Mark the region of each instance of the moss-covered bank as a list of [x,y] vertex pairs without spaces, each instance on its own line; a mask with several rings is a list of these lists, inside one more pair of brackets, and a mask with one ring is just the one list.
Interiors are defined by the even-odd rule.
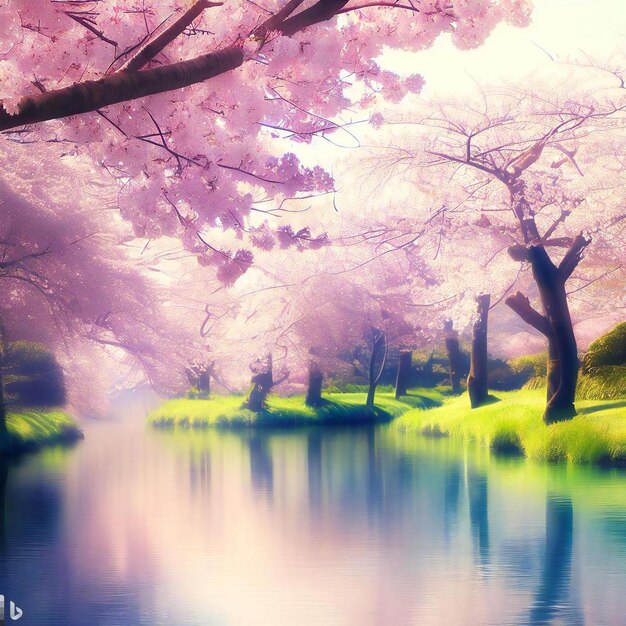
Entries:
[[519,390],[511,392],[499,392],[491,404],[471,411],[466,394],[452,398],[445,389],[418,389],[397,401],[390,392],[378,394],[375,408],[365,407],[365,393],[335,393],[326,395],[324,404],[318,408],[307,407],[302,396],[286,397],[270,396],[266,410],[258,414],[242,408],[243,396],[217,396],[207,400],[176,399],[167,402],[149,415],[148,420],[152,426],[170,428],[237,427],[283,427],[325,425],[353,425],[394,421],[394,425],[404,431],[434,436],[447,436],[475,442],[501,452],[513,452],[538,461],[566,461],[570,463],[626,466],[626,399],[578,401],[576,405],[579,413],[573,420],[546,426],[542,420],[545,398],[545,390]]
[[83,434],[73,417],[61,410],[29,409],[15,409],[7,414],[7,436],[0,438],[0,454],[14,454],[27,451],[36,450],[44,446],[75,441],[82,438]]
[[546,426],[541,419],[546,398],[543,391],[524,390],[498,394],[493,403],[471,411],[465,396],[447,400],[443,406],[428,411],[410,410],[396,420],[397,426],[404,430],[430,435],[447,435],[477,442],[497,450],[517,452],[533,460],[561,461],[626,466],[626,399],[605,401],[591,400],[577,402],[578,415],[572,420]]
[[243,396],[216,396],[207,400],[177,399],[168,401],[148,416],[148,421],[151,425],[159,427],[187,427],[198,428],[212,426],[230,427],[269,426],[285,427],[315,425],[342,425],[387,422],[413,408],[426,408],[441,405],[443,396],[439,390],[418,390],[397,401],[390,392],[377,394],[375,407],[365,407],[366,393],[339,393],[326,395],[323,404],[317,407],[309,407],[305,405],[303,396],[282,397],[276,396],[269,397],[266,409],[258,414],[240,407],[244,400]]

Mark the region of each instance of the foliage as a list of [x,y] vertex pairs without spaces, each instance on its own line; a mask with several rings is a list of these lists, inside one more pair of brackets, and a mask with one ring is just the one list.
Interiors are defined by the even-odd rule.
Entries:
[[[266,197],[279,203],[286,198],[328,193],[334,185],[331,175],[320,166],[305,167],[293,151],[270,142],[271,133],[301,143],[342,128],[332,120],[361,110],[366,120],[373,104],[398,103],[408,94],[420,92],[424,79],[417,74],[403,75],[381,67],[378,60],[385,49],[420,51],[431,46],[440,34],[448,33],[459,48],[478,47],[500,21],[522,27],[530,22],[531,4],[525,0],[492,0],[487,3],[466,2],[448,6],[433,2],[429,10],[368,6],[343,2],[312,2],[302,11],[299,3],[271,0],[263,4],[239,0],[228,6],[202,11],[203,2],[197,2],[184,36],[172,36],[166,50],[128,70],[130,74],[154,61],[159,66],[163,93],[99,111],[29,128],[25,144],[54,137],[61,151],[87,154],[119,184],[119,207],[139,238],[175,236],[206,265],[212,265],[224,282],[233,283],[253,265],[252,247],[266,251],[290,246],[299,249],[324,245],[324,236],[313,236],[308,228],[248,222],[256,198]],[[48,101],[53,91],[79,82],[81,92],[70,105],[90,100],[96,80],[116,80],[116,74],[146,40],[145,32],[168,32],[172,13],[179,18],[191,12],[188,0],[141,3],[139,10],[133,0],[89,3],[87,12],[69,11],[84,2],[51,2],[32,4],[22,1],[2,5],[0,16],[5,54],[0,64],[3,89],[0,119],[9,124],[22,109],[22,96],[38,97],[29,77],[35,76]],[[205,69],[205,83],[184,89],[169,87],[163,77],[176,61],[183,63],[176,75],[191,75],[187,62]],[[211,237],[227,230],[218,249],[197,235],[212,228]]]
[[[347,393],[351,394],[362,393],[367,393],[368,385],[362,384],[356,384],[336,379],[329,379],[324,391],[330,394],[343,394]],[[386,385],[380,385],[377,387],[378,393],[391,393],[393,390],[393,385],[388,384]]]
[[[435,387],[446,384],[449,380],[449,364],[447,352],[440,348],[433,350],[420,350],[414,351],[412,360],[414,372],[411,378],[412,382],[419,387]],[[460,375],[462,379],[466,378],[469,372],[470,358],[469,352],[461,347],[461,364]]]
[[202,399],[207,399],[207,392],[200,390],[195,386],[190,387],[185,393],[185,398],[193,400]]
[[73,417],[62,411],[16,410],[8,412],[7,419],[7,437],[4,441],[0,441],[0,450],[7,452],[15,452],[23,450],[35,449],[45,445],[56,443],[72,441],[82,438],[82,433]]
[[626,398],[626,365],[614,365],[595,368],[591,372],[581,374],[578,379],[576,395],[577,399],[593,399],[602,400]]
[[542,352],[529,355],[524,355],[509,360],[509,364],[513,372],[521,377],[524,380],[520,386],[528,390],[536,390],[545,389],[547,372],[547,353]]
[[466,398],[452,398],[441,407],[428,411],[409,411],[395,422],[401,429],[429,434],[447,435],[477,442],[494,449],[518,452],[533,460],[626,465],[626,402],[588,401],[577,403],[578,415],[572,420],[546,426],[542,419],[545,397],[537,391],[516,391],[499,394],[499,401],[476,409],[470,409]]
[[530,378],[535,377],[545,377],[547,374],[547,353],[542,352],[537,354],[525,355],[511,359],[508,362],[513,372],[525,375]]
[[586,373],[592,372],[594,369],[607,366],[622,366],[626,365],[626,322],[622,322],[616,326],[609,332],[595,340],[590,346],[583,358],[583,371]]
[[521,388],[528,381],[528,376],[526,372],[522,371],[515,371],[506,360],[492,357],[488,361],[488,385],[489,389],[504,391],[508,391]]
[[23,406],[37,406],[41,407],[64,406],[66,399],[65,383],[63,371],[54,354],[43,345],[39,343],[26,341],[18,341],[10,343],[6,346],[3,366],[5,389],[12,403]]

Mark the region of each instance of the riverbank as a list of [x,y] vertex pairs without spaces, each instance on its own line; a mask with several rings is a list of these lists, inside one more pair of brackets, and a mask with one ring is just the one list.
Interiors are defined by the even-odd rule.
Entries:
[[583,400],[576,403],[579,414],[572,420],[547,426],[541,421],[546,398],[543,390],[521,390],[497,393],[491,404],[471,411],[466,394],[453,398],[443,389],[412,389],[409,395],[396,400],[391,391],[377,394],[375,407],[365,407],[366,393],[327,393],[321,407],[307,407],[302,396],[284,397],[270,395],[266,410],[258,414],[241,408],[245,396],[217,396],[207,400],[177,399],[168,401],[148,416],[148,424],[162,428],[251,427],[281,427],[372,424],[392,422],[401,430],[431,436],[447,436],[477,443],[498,452],[515,453],[537,461],[563,461],[579,464],[626,466],[626,400]]
[[285,427],[319,425],[346,425],[380,423],[388,422],[412,409],[423,409],[441,405],[444,397],[438,390],[414,390],[410,394],[396,401],[392,393],[381,393],[376,395],[376,405],[372,407],[365,407],[366,393],[343,393],[325,394],[323,404],[317,407],[309,407],[305,405],[304,396],[293,396],[289,397],[269,396],[266,409],[258,414],[240,407],[245,400],[244,396],[216,396],[208,400],[176,399],[168,401],[148,415],[148,423],[155,427],[170,428],[200,428],[213,426],[224,427]]
[[492,403],[471,411],[466,395],[449,399],[442,406],[428,411],[410,410],[398,418],[395,423],[401,430],[435,436],[451,436],[478,443],[496,450],[521,454],[530,459],[542,461],[566,461],[571,463],[626,466],[626,399],[601,401],[597,400],[577,401],[576,406],[579,414],[572,420],[546,426],[541,419],[545,402],[545,393],[540,390],[520,390],[511,392],[499,392]]
[[73,442],[83,438],[83,434],[74,418],[62,410],[22,409],[8,412],[7,416],[7,436],[0,439],[0,454],[15,454],[35,450],[48,445]]

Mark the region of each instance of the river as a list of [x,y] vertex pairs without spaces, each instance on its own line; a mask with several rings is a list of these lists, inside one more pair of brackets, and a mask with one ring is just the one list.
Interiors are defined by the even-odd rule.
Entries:
[[5,503],[0,529],[0,592],[22,610],[24,626],[462,626],[544,624],[616,626],[626,624],[626,475],[623,471],[535,464],[516,458],[497,458],[478,446],[399,433],[393,425],[345,430],[338,428],[262,432],[242,431],[160,432],[144,428],[142,414],[132,418],[86,424],[86,440],[72,448],[49,449],[0,466],[0,495]]

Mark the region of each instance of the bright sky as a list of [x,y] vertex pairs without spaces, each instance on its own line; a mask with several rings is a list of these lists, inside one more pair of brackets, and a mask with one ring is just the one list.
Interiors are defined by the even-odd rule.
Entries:
[[417,54],[396,54],[387,56],[386,61],[407,73],[419,73],[425,76],[427,86],[422,94],[430,96],[437,95],[462,94],[465,89],[473,90],[472,82],[477,81],[485,85],[492,85],[522,77],[537,69],[552,63],[541,47],[559,61],[584,59],[584,54],[591,56],[600,64],[617,51],[626,47],[626,0],[535,0],[532,25],[522,29],[504,25],[498,26],[481,48],[469,51],[457,50],[448,37],[441,37],[434,47]]

